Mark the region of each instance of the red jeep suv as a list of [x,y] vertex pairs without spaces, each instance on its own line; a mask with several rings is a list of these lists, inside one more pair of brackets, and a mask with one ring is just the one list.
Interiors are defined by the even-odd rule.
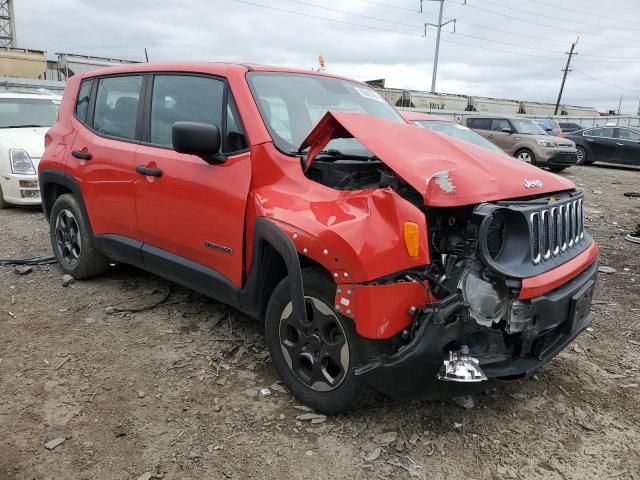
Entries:
[[68,80],[57,123],[46,134],[46,150],[38,167],[44,211],[50,223],[51,244],[63,271],[79,279],[100,275],[112,261],[135,265],[228,304],[265,323],[265,334],[272,361],[287,387],[298,399],[321,412],[334,413],[355,406],[377,390],[399,399],[429,397],[447,383],[524,378],[549,361],[591,323],[590,305],[597,274],[598,248],[583,227],[583,195],[570,181],[478,146],[409,124],[368,85],[326,74],[243,64],[172,63],[119,66],[77,75]]

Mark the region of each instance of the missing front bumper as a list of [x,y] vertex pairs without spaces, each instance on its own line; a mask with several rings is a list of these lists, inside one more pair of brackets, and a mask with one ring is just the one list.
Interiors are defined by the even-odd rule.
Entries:
[[[455,313],[463,307],[461,300],[454,297],[449,298],[425,312],[421,324],[410,343],[391,355],[384,355],[356,369],[355,373],[381,392],[398,399],[428,399],[440,397],[445,387],[437,379],[437,375],[450,350],[456,350],[468,343],[471,356],[478,358],[480,368],[489,380],[512,380],[528,376],[550,361],[591,324],[590,301],[597,275],[597,263],[593,263],[587,270],[563,286],[533,300],[538,319],[534,328],[525,334],[514,337],[505,336],[500,330],[480,328],[470,332],[463,328],[462,319],[453,319]],[[474,384],[487,389],[491,384],[482,382]],[[510,342],[510,338],[517,338],[520,342]],[[458,385],[454,388],[462,388],[466,385]]]

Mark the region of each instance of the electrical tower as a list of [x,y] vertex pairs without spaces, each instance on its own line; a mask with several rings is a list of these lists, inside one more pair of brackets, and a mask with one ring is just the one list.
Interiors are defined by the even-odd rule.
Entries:
[[13,5],[13,0],[0,0],[0,47],[7,47],[16,48],[16,42],[15,19]]
[[[437,24],[429,23],[424,23],[424,34],[426,38],[427,27],[432,26],[437,28],[437,33],[433,65],[431,88],[431,93],[435,93],[436,80],[439,54],[440,39],[442,27],[450,23],[454,23],[454,33],[455,31],[455,25],[456,19],[452,19],[442,23],[444,3],[445,0],[428,0],[431,1],[436,1],[440,2],[438,22]],[[420,0],[420,12],[423,13],[423,0]]]
[[558,97],[555,108],[554,115],[557,115],[563,92],[564,87],[568,72],[571,71],[569,68],[571,60],[573,55],[577,55],[578,53],[574,51],[580,37],[572,44],[569,52],[566,52],[568,55],[566,66],[563,70],[564,73]]

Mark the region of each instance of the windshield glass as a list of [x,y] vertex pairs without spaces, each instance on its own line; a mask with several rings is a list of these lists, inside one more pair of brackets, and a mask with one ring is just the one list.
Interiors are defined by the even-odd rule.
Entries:
[[484,147],[493,151],[503,153],[501,149],[472,130],[464,126],[454,122],[437,120],[420,120],[415,122],[417,125],[451,137],[459,139]]
[[[330,77],[303,74],[250,72],[247,76],[255,99],[263,119],[276,145],[285,152],[296,151],[314,127],[327,111],[351,112],[367,114],[381,118],[404,123],[399,114],[381,97],[372,89],[362,84]],[[366,154],[367,150],[354,138],[333,140],[327,145],[326,149],[337,149],[344,153]]]
[[18,98],[0,98],[0,128],[39,127],[48,127],[54,124],[57,112],[58,105],[50,99]]
[[527,135],[546,135],[545,130],[532,120],[524,119],[512,119],[510,120],[513,125],[515,129],[515,133]]

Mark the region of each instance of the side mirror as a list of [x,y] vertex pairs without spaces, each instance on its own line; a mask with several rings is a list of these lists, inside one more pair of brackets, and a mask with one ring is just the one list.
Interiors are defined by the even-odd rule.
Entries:
[[175,122],[172,127],[172,141],[175,152],[181,153],[195,155],[200,157],[209,164],[221,164],[227,159],[220,154],[221,140],[221,134],[218,127],[207,123],[191,122],[182,121],[184,122]]
[[513,133],[511,128],[505,127],[500,130],[504,133],[508,133],[509,134]]

